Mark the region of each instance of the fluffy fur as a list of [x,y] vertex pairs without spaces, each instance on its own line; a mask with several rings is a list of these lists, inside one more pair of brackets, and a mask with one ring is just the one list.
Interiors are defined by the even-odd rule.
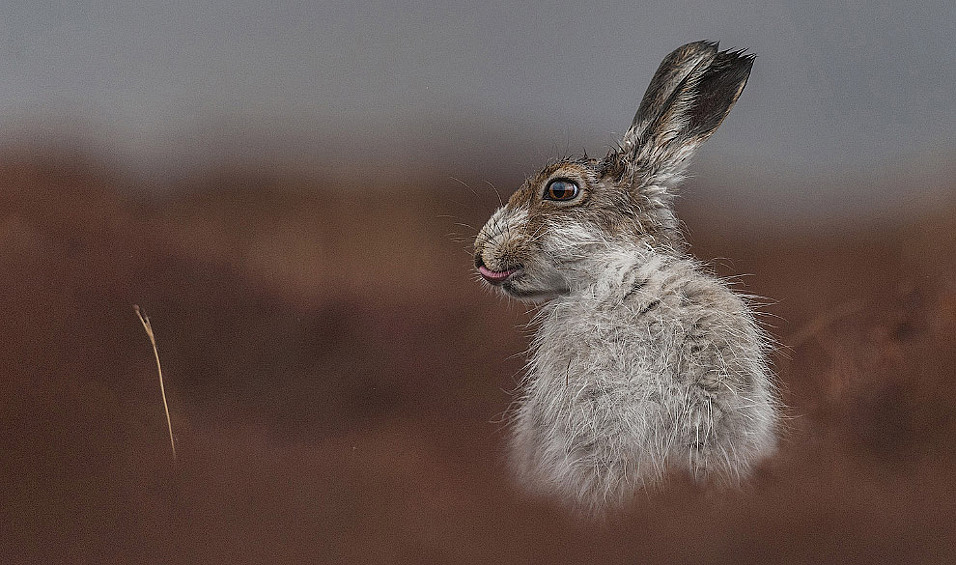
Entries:
[[[670,469],[681,468],[702,480],[717,478],[734,482],[747,475],[757,461],[773,451],[778,410],[767,356],[769,344],[747,303],[688,255],[672,206],[673,186],[681,179],[689,156],[720,124],[744,88],[754,58],[737,52],[719,52],[715,43],[697,42],[678,48],[662,62],[621,145],[602,159],[561,160],[534,174],[482,228],[475,243],[475,265],[485,279],[511,297],[543,304],[536,318],[538,326],[520,396],[511,417],[513,427],[512,460],[519,475],[530,489],[549,494],[595,511],[622,504],[645,484],[657,481]],[[548,192],[555,181],[577,190]]]

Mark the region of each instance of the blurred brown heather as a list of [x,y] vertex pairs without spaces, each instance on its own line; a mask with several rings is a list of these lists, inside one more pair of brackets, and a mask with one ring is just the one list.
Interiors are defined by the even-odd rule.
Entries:
[[[780,455],[740,491],[702,492],[681,476],[647,495],[625,514],[600,525],[577,522],[546,502],[520,497],[503,464],[504,425],[500,422],[521,367],[530,315],[518,306],[507,308],[473,282],[466,224],[479,225],[496,202],[476,173],[475,194],[449,178],[348,186],[295,175],[212,166],[167,193],[145,193],[101,161],[75,153],[8,150],[0,160],[0,368],[0,518],[0,561],[7,563],[532,563],[608,562],[785,563],[956,562],[956,241],[956,201],[940,203],[939,212],[912,220],[815,227],[784,233],[757,226],[718,209],[694,210],[691,195],[680,202],[696,256],[714,258],[719,274],[744,273],[743,290],[772,298],[764,319],[782,346],[774,359],[787,405],[789,431]],[[153,357],[131,305],[145,308],[159,337],[178,459],[173,467]]]

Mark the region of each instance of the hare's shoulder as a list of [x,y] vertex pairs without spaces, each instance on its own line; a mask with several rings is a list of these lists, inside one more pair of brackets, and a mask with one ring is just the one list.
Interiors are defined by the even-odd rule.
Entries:
[[645,260],[635,266],[611,287],[617,287],[604,303],[607,307],[629,311],[648,312],[660,306],[672,313],[685,309],[721,311],[733,311],[745,306],[739,297],[731,291],[725,282],[715,277],[699,262],[692,258],[672,258],[653,254]]
[[608,330],[605,335],[630,336],[634,342],[676,349],[686,349],[681,355],[715,349],[724,349],[728,346],[738,349],[762,342],[761,331],[755,322],[752,309],[744,298],[731,290],[726,282],[711,275],[692,260],[674,262],[666,268],[647,277],[637,277],[614,310],[617,314],[605,316],[608,320],[617,319],[616,332],[609,323],[604,325]]

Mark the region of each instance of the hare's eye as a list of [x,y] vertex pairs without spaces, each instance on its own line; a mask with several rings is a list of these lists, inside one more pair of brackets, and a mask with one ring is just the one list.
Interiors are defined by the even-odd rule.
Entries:
[[554,179],[548,183],[543,194],[543,198],[547,200],[558,201],[568,201],[577,197],[580,192],[578,185],[572,181],[564,179]]

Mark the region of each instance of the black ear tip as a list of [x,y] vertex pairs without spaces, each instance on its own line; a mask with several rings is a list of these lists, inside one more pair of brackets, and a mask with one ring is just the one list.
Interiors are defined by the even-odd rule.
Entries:
[[711,68],[716,71],[731,72],[745,76],[749,75],[756,57],[756,53],[749,53],[744,49],[733,49],[719,52]]
[[748,53],[746,49],[731,49],[719,51],[719,41],[701,40],[695,42],[691,42],[683,45],[674,51],[668,58],[683,59],[691,54],[701,54],[708,53],[714,57],[708,65],[718,68],[731,68],[749,72],[756,57],[755,53]]
[[718,53],[718,57],[723,59],[737,61],[741,63],[747,63],[752,64],[757,57],[755,53],[749,53],[745,47],[740,49],[726,50]]

